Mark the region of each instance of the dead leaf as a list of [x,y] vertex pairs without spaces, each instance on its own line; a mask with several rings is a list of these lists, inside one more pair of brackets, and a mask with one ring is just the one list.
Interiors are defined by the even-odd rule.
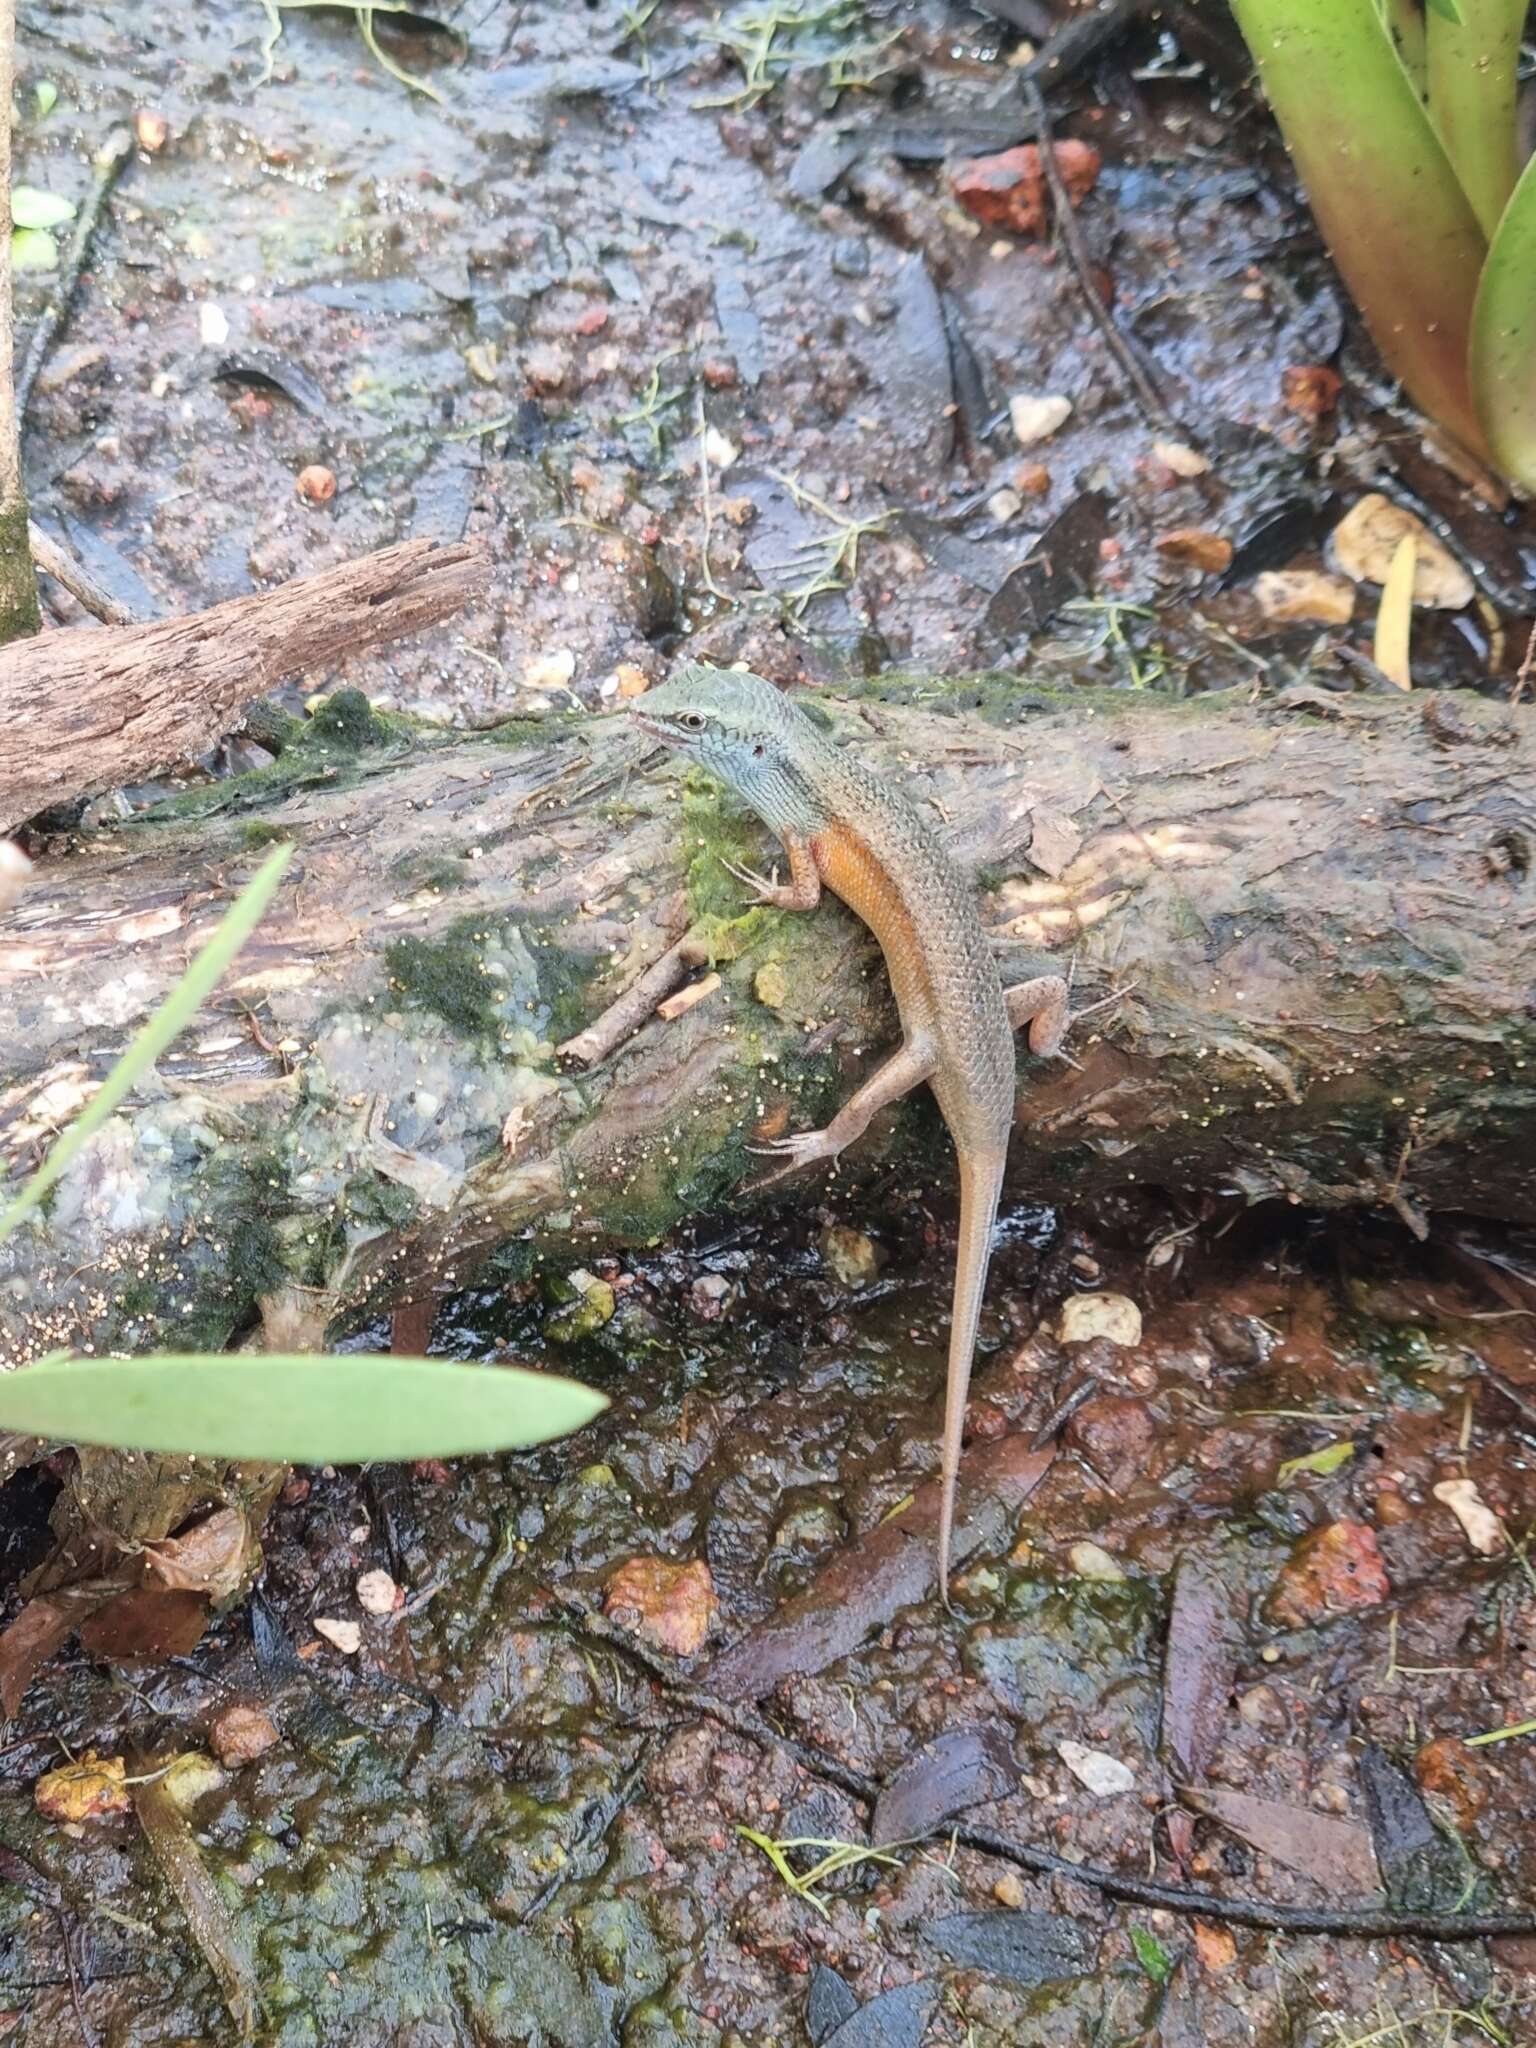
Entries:
[[1355,1823],[1274,1800],[1227,1790],[1183,1788],[1180,1797],[1197,1812],[1215,1820],[1262,1852],[1302,1875],[1307,1876],[1340,1901],[1352,1901],[1381,1890],[1381,1878],[1369,1831]]
[[1494,1556],[1506,1547],[1506,1534],[1499,1519],[1482,1499],[1475,1482],[1468,1478],[1439,1482],[1432,1489],[1435,1498],[1448,1507],[1460,1524],[1472,1548],[1484,1556]]
[[[701,1683],[725,1699],[762,1698],[787,1676],[814,1674],[858,1646],[865,1636],[928,1596],[936,1581],[940,1486],[933,1481],[920,1489],[906,1513],[885,1520],[827,1566],[803,1593],[789,1600],[707,1665]],[[1034,1450],[1027,1436],[1015,1433],[974,1448],[963,1462],[953,1555],[956,1570],[975,1552],[1002,1547],[1014,1517],[1052,1466],[1054,1450]]]
[[34,1788],[35,1806],[45,1817],[63,1823],[78,1823],[86,1819],[124,1814],[132,1810],[132,1798],[125,1784],[126,1770],[122,1757],[99,1759],[93,1750],[80,1760],[44,1774]]
[[679,1656],[692,1656],[702,1647],[718,1618],[718,1605],[708,1564],[699,1559],[680,1564],[663,1559],[636,1557],[621,1565],[609,1580],[603,1610],[646,1642]]
[[236,1507],[225,1507],[214,1511],[181,1535],[168,1537],[145,1547],[146,1576],[170,1590],[204,1593],[216,1603],[231,1600],[242,1590],[258,1558],[246,1515]]
[[1309,622],[1343,626],[1352,621],[1356,600],[1354,586],[1346,579],[1314,571],[1300,570],[1292,571],[1266,571],[1257,576],[1253,586],[1255,598],[1265,617],[1278,623]]
[[1354,581],[1368,581],[1385,585],[1403,538],[1414,537],[1416,562],[1412,586],[1413,603],[1429,608],[1458,610],[1470,603],[1474,593],[1473,581],[1440,540],[1412,513],[1379,493],[1369,493],[1354,505],[1330,536],[1329,549],[1335,565]]
[[89,1656],[114,1664],[161,1662],[172,1656],[188,1656],[202,1639],[211,1619],[206,1597],[190,1590],[165,1590],[155,1587],[137,1587],[122,1592],[79,1625],[80,1642]]
[[996,1725],[946,1730],[900,1765],[878,1794],[870,1837],[873,1844],[922,1840],[954,1816],[981,1802],[1003,1797],[1013,1790],[1018,1775],[1008,1732]]
[[1411,690],[1410,645],[1417,543],[1415,533],[1405,532],[1394,553],[1382,590],[1373,643],[1373,658],[1378,669],[1402,690]]
[[8,1719],[16,1714],[33,1675],[65,1641],[76,1622],[69,1610],[45,1597],[30,1600],[0,1637],[0,1705]]
[[1186,1781],[1202,1780],[1219,1743],[1237,1667],[1233,1635],[1233,1592],[1209,1562],[1188,1550],[1180,1558],[1176,1572],[1164,1662],[1161,1743],[1172,1773]]

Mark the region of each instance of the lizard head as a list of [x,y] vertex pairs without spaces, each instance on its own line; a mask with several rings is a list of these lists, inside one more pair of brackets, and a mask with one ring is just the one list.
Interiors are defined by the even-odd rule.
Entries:
[[742,796],[771,826],[793,826],[802,822],[803,798],[796,800],[805,754],[821,740],[816,728],[774,685],[753,674],[689,662],[664,684],[631,703],[630,718],[638,730],[695,760]]

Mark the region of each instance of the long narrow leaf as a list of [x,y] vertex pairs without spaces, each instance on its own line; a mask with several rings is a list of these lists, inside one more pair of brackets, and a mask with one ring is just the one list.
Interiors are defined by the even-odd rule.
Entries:
[[1485,461],[1489,452],[1468,385],[1467,357],[1474,299],[1486,238],[1372,0],[1232,0],[1232,6],[1331,252],[1385,360],[1418,405]]
[[543,1442],[583,1426],[609,1405],[602,1394],[563,1377],[507,1367],[481,1367],[390,1355],[273,1355],[254,1353],[48,1360],[0,1376],[0,1426],[51,1440],[147,1451],[286,1463],[355,1463],[463,1455]]
[[1373,655],[1376,666],[1403,691],[1412,687],[1410,651],[1413,599],[1417,552],[1415,535],[1412,531],[1405,533],[1395,549],[1382,590],[1374,636]]
[[155,1060],[166,1051],[215,988],[251,934],[269,904],[292,854],[291,846],[274,848],[250,882],[241,890],[200,953],[121,1056],[89,1102],[54,1145],[40,1166],[0,1215],[0,1241],[4,1240],[28,1215]]
[[1536,492],[1536,160],[1526,166],[1493,237],[1475,305],[1470,356],[1471,388],[1496,466],[1509,480],[1527,492]]
[[1428,16],[1426,47],[1429,114],[1485,234],[1492,237],[1519,175],[1516,127],[1517,64],[1528,0],[1460,0],[1463,17],[1458,21],[1436,10]]

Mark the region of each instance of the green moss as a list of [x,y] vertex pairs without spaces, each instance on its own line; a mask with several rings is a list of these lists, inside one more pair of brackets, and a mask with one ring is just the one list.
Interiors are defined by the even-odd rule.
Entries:
[[764,861],[762,828],[752,812],[706,772],[690,768],[684,780],[683,828],[688,856],[685,882],[692,925],[707,943],[712,962],[730,961],[778,927],[784,914],[752,902],[746,886],[728,870],[727,862],[754,867]]
[[262,820],[252,819],[245,822],[241,828],[240,843],[247,851],[256,851],[289,840],[292,836],[288,828],[274,825]]
[[386,948],[384,965],[395,997],[432,1015],[461,1037],[493,1045],[499,1051],[532,1058],[535,1047],[579,1027],[584,1018],[588,965],[576,961],[552,938],[555,927],[541,928],[510,920],[499,924],[473,915],[456,921],[440,939],[403,937]]
[[341,752],[354,752],[389,744],[400,732],[410,730],[378,712],[364,693],[354,687],[337,691],[314,709],[306,737],[311,742],[329,746]]
[[433,941],[409,935],[393,942],[386,948],[385,965],[393,991],[407,1002],[429,1011],[462,1037],[495,1037],[500,1027],[497,993],[488,981],[473,919],[456,924],[443,939]]

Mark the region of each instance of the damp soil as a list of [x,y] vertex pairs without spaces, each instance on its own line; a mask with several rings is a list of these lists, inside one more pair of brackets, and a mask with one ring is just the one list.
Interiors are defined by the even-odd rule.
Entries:
[[[1536,1376],[1530,1248],[1485,1224],[1441,1218],[1426,1245],[1398,1225],[1135,1196],[1088,1214],[1038,1205],[1004,1219],[971,1418],[973,1443],[1031,1427],[1091,1379],[1058,1457],[1001,1544],[960,1575],[953,1616],[924,1601],[769,1697],[755,1735],[704,1713],[679,1687],[903,1507],[934,1470],[953,1219],[942,1153],[928,1208],[839,1203],[832,1181],[779,1218],[591,1256],[586,1278],[510,1256],[498,1281],[393,1334],[452,1357],[546,1361],[604,1388],[612,1407],[579,1438],[523,1457],[290,1480],[265,1527],[260,1585],[189,1652],[112,1671],[71,1646],[34,1680],[0,1750],[0,2038],[132,2048],[236,2038],[207,1951],[135,1819],[44,1820],[34,1787],[68,1753],[156,1759],[199,1747],[232,1701],[263,1705],[280,1739],[193,1805],[194,1855],[251,1957],[271,2043],[778,2048],[843,2012],[841,2047],[1506,2041],[1531,2037],[1536,1951],[1274,1936],[1125,1907],[936,1837],[849,1865],[809,1900],[743,1835],[869,1844],[871,1816],[814,1754],[886,1780],[954,1731],[982,1730],[1006,1785],[975,1813],[1070,1857],[1293,1904],[1352,1903],[1336,1859],[1422,1907],[1536,1899],[1536,1737],[1465,1743],[1536,1719]],[[1096,279],[1145,354],[1170,422],[1148,420],[1117,376],[1069,263],[1049,244],[978,230],[949,200],[946,163],[1023,137],[1014,29],[962,6],[832,5],[775,32],[765,78],[751,69],[769,9],[527,2],[375,25],[388,60],[434,86],[440,105],[382,67],[346,9],[286,8],[267,77],[259,4],[154,11],[43,1],[22,8],[19,175],[78,200],[108,131],[149,107],[170,137],[126,172],[78,303],[39,382],[26,449],[34,506],[120,595],[146,609],[194,608],[410,535],[482,535],[495,563],[489,593],[451,632],[306,682],[475,725],[608,704],[689,650],[834,687],[890,666],[948,674],[989,665],[1171,692],[1364,686],[1336,650],[1370,651],[1371,589],[1346,629],[1266,620],[1255,591],[1264,570],[1325,570],[1330,529],[1360,491],[1382,485],[1426,515],[1474,576],[1474,602],[1416,623],[1418,679],[1506,694],[1523,651],[1529,520],[1486,506],[1424,448],[1373,367],[1261,116],[1151,26],[1052,98],[1061,133],[1095,144],[1104,167],[1081,219]],[[603,1617],[617,1572],[637,1559],[703,1563],[718,1608],[694,1659],[644,1649],[632,1610]],[[1048,1968],[934,1930],[980,1912],[1058,1914],[1075,1930]],[[0,1575],[15,1611],[58,1477],[36,1469],[5,1490]],[[1284,1811],[1286,1859],[1180,1797],[1189,1779]],[[1067,1301],[1118,1294],[1142,1311],[1139,1343],[1057,1341]],[[1072,399],[1052,439],[1021,450],[1007,408],[1016,394]],[[1297,413],[1283,372],[1327,364],[1343,376],[1333,412]],[[1158,540],[1192,527],[1232,543],[1222,575],[1184,568]],[[1196,1566],[1219,1586],[1219,1627],[1193,1623],[1177,1591]],[[1293,1563],[1340,1529],[1341,1571],[1325,1584]],[[357,1579],[386,1572],[403,1604],[365,1614]],[[1468,1528],[1437,1489],[1461,1483],[1492,1520]],[[177,779],[264,758],[239,740]],[[310,464],[338,479],[323,505],[295,490]],[[47,278],[21,282],[22,330],[46,298]],[[355,1654],[314,1623],[358,1622]],[[1168,443],[1209,465],[1181,477]]]

